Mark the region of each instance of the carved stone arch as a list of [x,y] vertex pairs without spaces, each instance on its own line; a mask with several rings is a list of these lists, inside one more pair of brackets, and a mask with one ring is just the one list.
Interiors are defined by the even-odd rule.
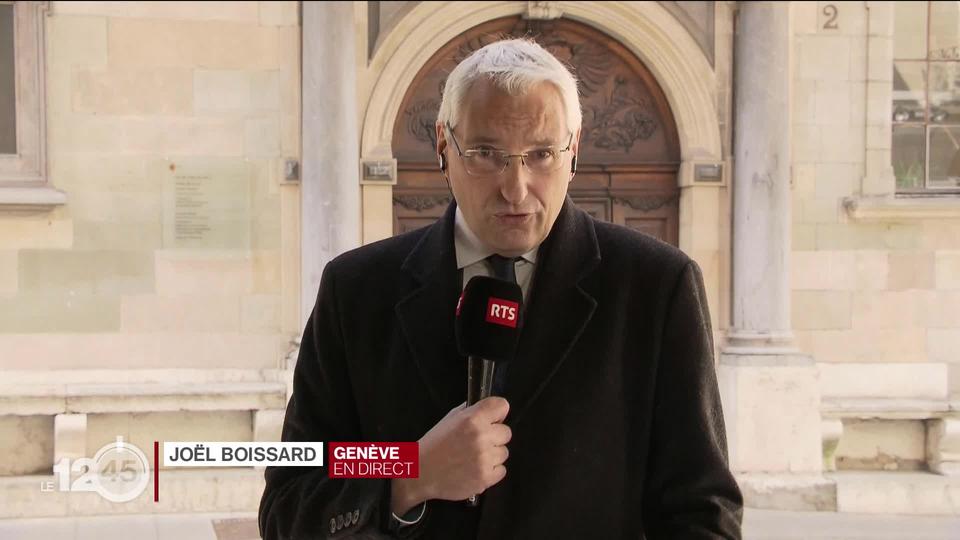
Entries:
[[440,215],[450,196],[435,161],[435,122],[445,79],[454,66],[475,50],[491,42],[508,37],[528,36],[535,39],[571,68],[579,81],[584,118],[578,172],[570,188],[571,195],[578,204],[597,218],[626,225],[676,245],[679,239],[678,220],[679,190],[677,176],[681,161],[681,151],[676,122],[666,96],[655,78],[643,62],[617,40],[589,25],[569,19],[533,20],[512,15],[484,22],[461,34],[440,47],[421,68],[406,91],[393,125],[392,154],[398,161],[398,183],[394,192],[394,233],[402,232],[431,222]]
[[662,86],[676,118],[683,162],[681,173],[686,183],[695,163],[722,163],[720,131],[714,96],[715,76],[708,60],[681,24],[659,2],[508,2],[477,1],[473,2],[420,2],[384,37],[368,67],[374,77],[364,116],[361,139],[361,157],[375,159],[392,159],[391,142],[394,126],[404,95],[418,72],[441,46],[480,22],[508,16],[531,14],[531,5],[548,4],[552,13],[593,26],[615,39],[642,60]]

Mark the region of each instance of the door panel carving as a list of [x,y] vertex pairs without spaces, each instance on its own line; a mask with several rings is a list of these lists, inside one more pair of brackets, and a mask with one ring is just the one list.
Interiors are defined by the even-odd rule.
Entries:
[[680,152],[675,122],[667,101],[655,79],[640,60],[614,39],[587,25],[566,19],[543,21],[509,17],[483,23],[443,46],[423,67],[406,93],[393,132],[393,152],[398,161],[398,181],[394,198],[395,234],[429,223],[441,214],[451,195],[438,169],[435,153],[435,123],[446,76],[460,61],[479,48],[498,39],[525,36],[535,39],[570,67],[579,81],[583,118],[578,172],[570,187],[570,194],[580,207],[600,219],[632,227],[676,245],[678,237],[678,190],[676,177],[679,166]]

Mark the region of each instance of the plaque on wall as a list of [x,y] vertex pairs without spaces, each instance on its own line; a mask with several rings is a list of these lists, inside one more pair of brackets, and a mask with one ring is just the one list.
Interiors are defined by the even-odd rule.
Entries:
[[163,248],[170,249],[249,249],[251,224],[251,183],[252,169],[249,163],[236,158],[184,158],[161,161],[157,163],[151,176],[163,186]]

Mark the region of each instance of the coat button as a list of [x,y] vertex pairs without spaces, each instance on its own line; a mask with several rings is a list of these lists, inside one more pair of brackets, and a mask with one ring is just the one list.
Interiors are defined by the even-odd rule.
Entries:
[[337,528],[336,519],[331,517],[330,521],[330,525],[329,527],[331,534],[337,532]]
[[344,519],[343,514],[341,514],[337,516],[337,523],[336,521],[337,526],[337,530],[339,530],[343,528],[344,524]]
[[352,522],[353,524],[357,524],[359,520],[359,509],[355,509],[352,516]]

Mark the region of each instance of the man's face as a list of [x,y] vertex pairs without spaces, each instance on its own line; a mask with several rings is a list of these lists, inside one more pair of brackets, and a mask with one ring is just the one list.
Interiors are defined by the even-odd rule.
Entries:
[[[469,174],[452,141],[441,125],[437,125],[438,154],[445,151],[448,165],[447,172],[455,199],[469,227],[486,246],[505,256],[518,256],[532,249],[545,239],[561,210],[571,178],[571,157],[577,153],[579,133],[574,134],[571,150],[559,154],[562,164],[554,171],[546,173],[533,173],[523,166],[519,158],[511,158],[503,173],[478,176]],[[539,83],[522,96],[511,96],[488,81],[478,81],[467,93],[459,123],[452,131],[462,151],[470,149],[490,149],[515,154],[551,147],[556,150],[564,149],[572,137],[566,126],[565,112],[560,92],[551,83]]]

